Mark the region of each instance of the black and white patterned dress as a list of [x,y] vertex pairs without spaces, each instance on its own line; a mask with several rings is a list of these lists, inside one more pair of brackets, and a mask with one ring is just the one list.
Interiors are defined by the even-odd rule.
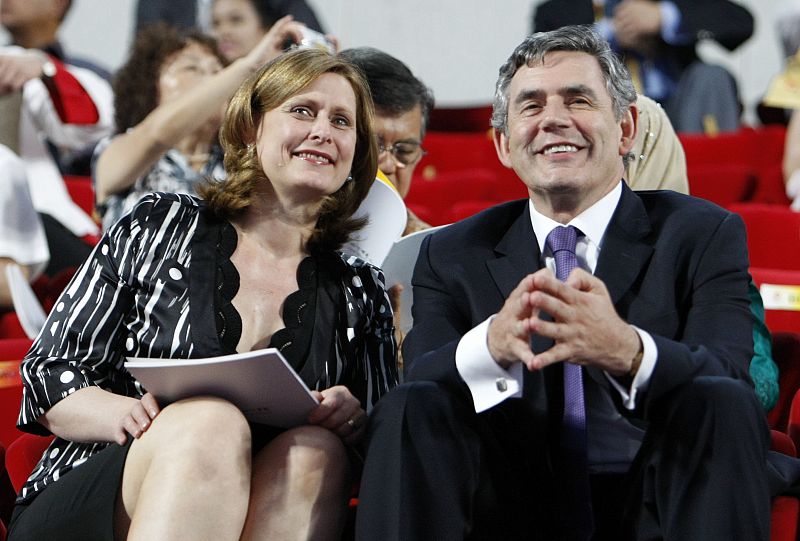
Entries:
[[[24,390],[18,427],[33,433],[48,434],[36,418],[75,390],[94,385],[121,395],[140,397],[145,391],[122,366],[126,356],[166,358],[196,358],[233,353],[241,333],[241,321],[231,302],[238,290],[238,274],[230,259],[238,238],[229,222],[216,218],[199,199],[192,196],[160,193],[149,195],[105,234],[86,263],[81,267],[56,304],[21,367]],[[275,333],[269,346],[278,347],[310,388],[319,390],[340,384],[346,385],[367,411],[397,383],[396,351],[391,310],[380,270],[360,260],[337,253],[309,256],[298,266],[298,290],[287,297],[283,309],[285,328]],[[55,438],[19,494],[17,503],[29,502],[46,487],[108,445],[104,443],[80,443]]]

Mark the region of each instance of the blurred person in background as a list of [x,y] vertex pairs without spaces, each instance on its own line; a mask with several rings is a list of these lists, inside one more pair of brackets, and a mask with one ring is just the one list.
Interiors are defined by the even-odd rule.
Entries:
[[42,222],[34,209],[27,183],[24,164],[8,147],[0,144],[0,311],[12,307],[11,295],[5,272],[7,266],[15,264],[19,266],[24,277],[31,282],[43,271],[49,259],[49,252]]
[[282,53],[284,42],[302,40],[299,24],[286,17],[277,21],[250,52],[227,66],[213,39],[196,30],[179,30],[162,23],[145,28],[137,37],[128,61],[119,71],[115,82],[117,135],[98,145],[93,175],[98,209],[102,215],[103,227],[107,229],[147,193],[154,191],[195,194],[197,183],[206,178],[225,178],[221,150],[218,143],[218,133],[223,111],[230,97],[244,80],[266,63]]
[[532,32],[549,31],[566,25],[592,24],[622,57],[638,91],[663,104],[677,132],[699,132],[712,133],[737,130],[740,125],[741,106],[736,83],[730,73],[722,67],[705,63],[699,58],[696,48],[702,40],[713,40],[732,52],[753,35],[754,20],[747,8],[732,0],[548,0],[535,7],[532,22]]
[[[211,7],[211,18],[210,31],[217,41],[220,51],[227,61],[231,62],[247,54],[263,37],[278,19],[288,14],[295,20],[314,30],[318,30],[319,26],[314,20],[310,25],[307,17],[303,17],[292,12],[287,12],[286,7],[287,2],[279,2],[264,0],[213,0]],[[336,39],[332,36],[325,36],[336,48]],[[304,5],[306,2],[301,1],[294,4]]]
[[43,221],[49,246],[50,260],[46,273],[52,275],[65,268],[78,266],[92,249],[82,238],[93,237],[100,232],[93,218],[71,199],[61,173],[88,174],[88,157],[95,143],[113,131],[113,98],[110,85],[94,71],[83,67],[86,63],[66,56],[57,39],[57,32],[70,6],[68,0],[3,0],[0,4],[0,20],[11,36],[13,44],[0,48],[0,95],[2,99],[3,132],[0,141],[10,147],[22,158],[33,204]]
[[[343,50],[340,54],[360,68],[367,78],[375,106],[375,127],[380,151],[379,168],[389,179],[404,199],[408,194],[415,168],[424,154],[423,142],[431,111],[434,107],[434,97],[431,89],[418,79],[404,63],[387,53],[371,47],[360,47]],[[430,227],[408,209],[408,220],[404,235]]]
[[[212,17],[211,13],[213,0],[139,0],[137,4],[136,17],[136,33],[149,24],[157,22],[164,22],[180,28],[189,28],[196,27],[206,31],[210,30]],[[259,0],[254,3],[267,5],[271,13],[275,14],[275,20],[286,15],[290,15],[307,26],[319,32],[323,32],[322,26],[314,12],[305,0]]]

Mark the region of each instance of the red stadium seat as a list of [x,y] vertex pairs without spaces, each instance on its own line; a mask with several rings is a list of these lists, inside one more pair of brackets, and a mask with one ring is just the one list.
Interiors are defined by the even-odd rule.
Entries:
[[19,492],[25,482],[47,447],[53,439],[53,436],[43,437],[25,433],[8,447],[6,451],[6,458],[5,462],[9,477],[15,491]]
[[[796,541],[798,526],[798,519],[800,515],[800,500],[792,496],[779,496],[773,499],[771,510],[771,541]],[[796,456],[796,447],[791,439],[785,434],[775,430],[771,430],[772,450],[791,456]]]
[[784,206],[755,203],[736,203],[729,206],[730,210],[739,214],[743,219],[747,228],[748,245],[751,266],[776,269],[800,270],[800,214]]
[[415,171],[415,177],[431,180],[435,180],[439,174],[451,171],[459,171],[475,169],[485,169],[497,166],[502,167],[499,163],[491,137],[484,132],[429,132],[424,139],[423,145],[427,153],[420,161]]
[[20,378],[19,367],[20,360],[24,357],[33,342],[29,339],[6,339],[0,340],[0,442],[7,448],[22,433],[16,429],[16,421],[21,402],[22,392],[22,383]]
[[766,324],[771,332],[795,332],[800,333],[800,271],[794,270],[770,269],[751,267],[750,273],[759,289],[764,303]]
[[64,181],[71,199],[85,212],[90,216],[93,216],[95,201],[93,186],[92,181],[90,177],[76,176],[64,176]]
[[752,202],[775,204],[789,207],[791,200],[786,196],[782,165],[779,161],[771,165],[765,167],[759,171],[755,191],[752,198]]
[[430,131],[461,132],[467,131],[485,133],[490,127],[491,123],[492,105],[488,104],[471,107],[443,108],[435,108],[431,111],[428,128]]
[[754,170],[749,166],[741,164],[698,164],[687,168],[687,174],[689,182],[689,188],[691,195],[709,200],[721,206],[727,207],[732,203],[749,200],[755,190],[756,178]]
[[[800,388],[800,334],[789,332],[774,332],[772,336],[772,346],[773,358],[778,366],[779,378],[779,397],[776,405],[767,415],[770,428],[783,432],[787,432],[791,437],[790,419],[795,395]],[[795,439],[796,443],[800,445],[800,439]]]

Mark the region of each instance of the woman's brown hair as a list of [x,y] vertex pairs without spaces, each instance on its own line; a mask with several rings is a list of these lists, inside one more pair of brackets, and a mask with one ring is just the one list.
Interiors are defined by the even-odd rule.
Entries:
[[199,187],[199,192],[207,201],[210,208],[221,216],[231,217],[240,213],[250,205],[256,185],[269,181],[262,168],[256,152],[256,133],[264,113],[274,109],[299,92],[325,73],[335,73],[345,78],[353,89],[356,100],[356,146],[349,180],[336,192],[324,198],[316,227],[308,242],[307,248],[310,253],[340,249],[352,233],[364,226],[364,220],[353,220],[352,215],[366,196],[375,178],[377,171],[378,150],[372,127],[373,108],[368,86],[357,68],[344,59],[316,49],[302,49],[283,54],[264,66],[241,86],[230,101],[220,135],[220,139],[225,155],[224,161],[227,177],[225,181],[210,182]]

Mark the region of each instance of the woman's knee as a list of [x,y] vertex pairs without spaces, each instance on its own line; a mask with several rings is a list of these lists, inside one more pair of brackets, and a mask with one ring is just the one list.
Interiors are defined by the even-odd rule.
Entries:
[[300,471],[306,471],[320,469],[330,469],[336,471],[346,469],[349,464],[349,458],[345,445],[339,436],[327,429],[319,426],[307,425],[288,430],[276,438],[270,445],[279,453],[284,455],[288,463]]
[[232,455],[237,457],[250,452],[251,444],[250,428],[242,412],[228,401],[214,397],[196,397],[176,402],[164,408],[154,420],[152,425],[141,438],[141,442],[151,448],[156,454],[171,455],[180,455],[183,462],[194,457],[199,459],[208,454],[215,460],[224,460]]

